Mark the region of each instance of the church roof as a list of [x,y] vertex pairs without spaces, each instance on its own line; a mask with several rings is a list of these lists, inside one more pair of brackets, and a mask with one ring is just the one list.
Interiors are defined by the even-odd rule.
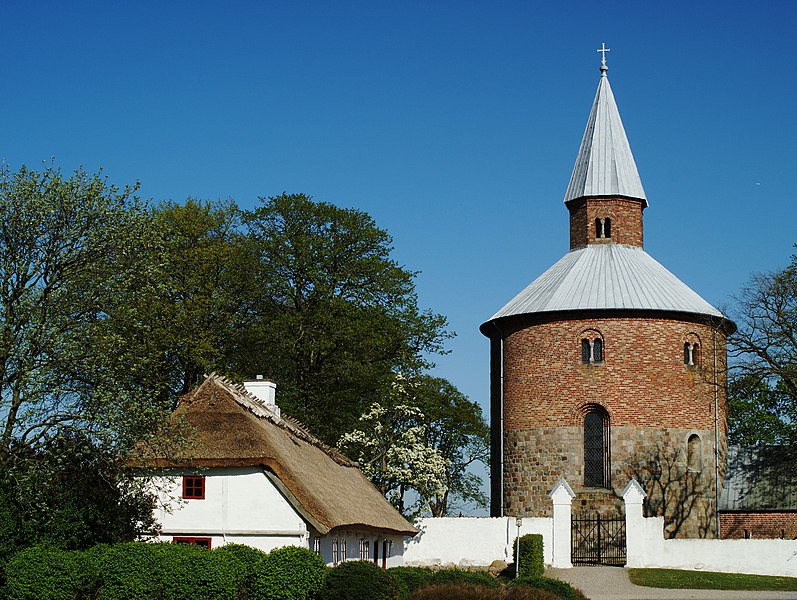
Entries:
[[647,201],[632,153],[606,73],[607,69],[605,63],[601,68],[601,77],[567,191],[565,195],[565,202],[583,197],[594,196],[618,196],[640,199],[646,208]]
[[[255,466],[263,468],[265,474],[304,518],[323,535],[335,528],[358,528],[413,536],[418,531],[393,508],[354,463],[334,449],[325,445],[294,420],[278,415],[259,399],[240,387],[217,375],[209,375],[199,387],[182,397],[178,407],[168,420],[161,435],[155,439],[139,442],[128,455],[126,462],[128,467],[169,469]],[[186,443],[181,444],[175,440],[184,439]]]
[[648,310],[689,313],[724,318],[721,312],[708,303],[648,254],[640,247],[608,243],[604,244],[591,244],[568,253],[496,313],[490,320],[521,314],[582,310],[620,309],[627,310]]
[[728,449],[726,475],[719,506],[720,511],[770,511],[797,510],[797,446],[738,446],[730,445]]

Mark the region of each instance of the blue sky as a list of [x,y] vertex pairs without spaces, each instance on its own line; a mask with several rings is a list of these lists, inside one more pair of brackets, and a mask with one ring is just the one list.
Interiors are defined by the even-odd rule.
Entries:
[[244,207],[253,207],[258,197],[297,192],[370,213],[394,238],[396,259],[417,271],[421,304],[447,316],[458,335],[436,371],[486,407],[488,388],[488,346],[477,327],[568,250],[568,214],[562,202],[599,77],[597,48],[606,41],[609,76],[651,207],[645,211],[646,250],[711,303],[726,308],[751,273],[784,267],[797,241],[795,198],[797,107],[797,2],[467,2],[6,2],[0,22],[3,86],[0,101],[0,157],[12,166],[37,165],[51,157],[65,170],[101,168],[118,185],[140,181],[143,196],[155,199],[232,198]]

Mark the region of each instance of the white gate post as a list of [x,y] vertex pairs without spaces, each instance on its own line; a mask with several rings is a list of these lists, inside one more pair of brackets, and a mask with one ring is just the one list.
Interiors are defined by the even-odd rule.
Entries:
[[631,568],[645,566],[645,522],[643,514],[643,501],[647,494],[636,480],[632,479],[627,485],[621,494],[625,504],[626,540],[626,567]]
[[562,477],[548,495],[553,501],[553,539],[552,568],[572,568],[571,555],[571,529],[572,501],[576,496],[566,481]]

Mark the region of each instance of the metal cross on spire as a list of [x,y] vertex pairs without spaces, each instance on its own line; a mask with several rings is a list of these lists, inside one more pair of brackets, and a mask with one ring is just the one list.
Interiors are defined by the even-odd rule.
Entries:
[[606,52],[610,52],[610,49],[605,47],[605,42],[602,42],[602,47],[596,51],[603,54],[602,55],[601,65],[600,70],[603,77],[606,73],[608,71],[608,67],[606,63],[606,57],[605,59]]

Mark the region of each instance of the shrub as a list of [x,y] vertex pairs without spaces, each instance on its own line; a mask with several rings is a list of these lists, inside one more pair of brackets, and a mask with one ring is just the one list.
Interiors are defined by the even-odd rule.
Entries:
[[[199,546],[184,544],[169,544],[160,548],[161,558],[160,586],[163,600],[181,600],[189,598],[211,598],[221,600],[235,600],[238,596],[237,585],[244,572],[231,556],[223,554],[213,554],[207,549]],[[240,568],[240,573],[235,572]]]
[[[541,534],[529,534],[521,536],[519,544],[520,558],[520,577],[542,577],[544,570],[543,539]],[[518,547],[516,543],[513,554],[516,565],[518,559],[517,555]]]
[[581,591],[574,588],[566,582],[556,579],[544,577],[521,577],[510,582],[508,586],[531,588],[550,592],[566,600],[589,600]]
[[162,565],[165,553],[171,545],[166,543],[128,542],[114,545],[97,547],[89,552],[95,555],[101,578],[101,586],[99,592],[99,600],[135,600],[141,598],[160,598],[162,593],[161,584]]
[[499,587],[499,584],[489,573],[481,571],[466,571],[454,569],[444,569],[446,570],[434,571],[429,584],[464,584],[479,585],[494,588]]
[[319,599],[324,600],[393,600],[399,598],[399,585],[387,572],[371,562],[358,560],[342,563],[330,571]]
[[431,569],[420,567],[413,567],[401,566],[389,569],[385,572],[394,579],[398,585],[401,598],[409,598],[410,594],[416,590],[429,584],[434,573]]
[[76,598],[91,598],[97,584],[97,574],[96,567],[88,554],[78,551],[67,551],[45,546],[34,546],[18,552],[6,563],[6,595],[11,600],[72,600]]
[[550,591],[539,589],[516,586],[508,589],[504,592],[503,600],[562,600],[562,597]]
[[228,544],[215,549],[211,552],[215,562],[221,563],[218,568],[224,568],[230,572],[233,587],[239,591],[237,597],[241,600],[247,600],[254,597],[254,580],[257,566],[266,556],[266,552],[241,544]]
[[327,569],[321,558],[313,552],[306,548],[288,546],[271,551],[256,566],[253,589],[255,599],[272,600],[309,600],[315,598],[323,586]]
[[414,600],[501,600],[501,590],[488,586],[473,584],[460,584],[446,583],[444,584],[436,584],[423,587],[414,591],[410,598]]

